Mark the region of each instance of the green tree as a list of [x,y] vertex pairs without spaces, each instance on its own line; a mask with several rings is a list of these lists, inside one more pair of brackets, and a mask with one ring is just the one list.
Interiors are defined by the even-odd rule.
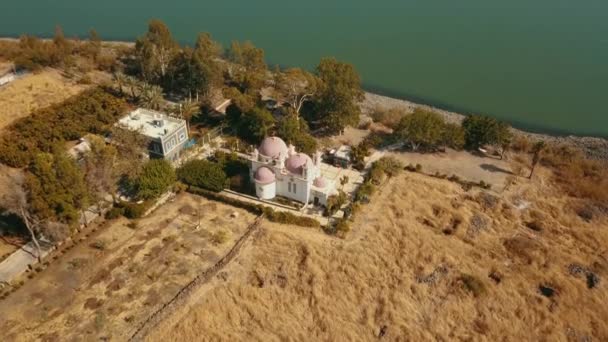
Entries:
[[241,116],[241,121],[238,128],[240,137],[252,143],[259,143],[263,138],[267,136],[275,124],[275,119],[269,111],[263,108],[256,107]]
[[465,131],[465,146],[469,149],[476,149],[486,145],[499,145],[507,139],[510,139],[509,126],[505,123],[501,122],[496,119],[490,117],[477,115],[466,116],[462,123],[462,126]]
[[456,124],[452,123],[445,123],[442,130],[441,143],[444,147],[445,146],[452,148],[456,150],[460,150],[464,147],[465,143],[465,134],[464,130],[461,125]]
[[228,69],[229,80],[241,93],[257,93],[263,87],[266,80],[268,71],[267,66],[264,60],[264,52],[261,48],[255,47],[251,42],[247,41],[243,43],[235,42],[232,43],[227,55],[229,60],[232,64]]
[[171,62],[177,52],[179,47],[173,38],[169,28],[161,20],[154,19],[149,22],[147,34],[137,39],[135,47],[137,61],[142,75],[147,81],[155,83],[166,81],[166,76]]
[[337,61],[335,58],[324,58],[320,62],[316,69],[316,74],[322,82],[321,87],[316,98],[316,116],[321,122],[330,132],[337,133],[343,131],[347,125],[355,125],[359,122],[360,109],[357,103],[362,100],[364,96],[361,86],[361,80],[353,65]]
[[54,153],[41,153],[37,155],[29,169],[29,173],[24,184],[28,193],[28,201],[31,207],[33,215],[42,220],[57,221],[71,225],[77,224],[80,217],[80,212],[86,208],[89,199],[89,195],[83,172],[76,162],[63,151],[61,147],[57,147]]
[[541,159],[542,157],[542,153],[546,146],[545,142],[541,140],[541,141],[536,142],[533,146],[532,151],[533,156],[531,170],[529,175],[528,178],[531,179],[538,163]]
[[227,183],[227,176],[220,164],[215,163],[204,160],[193,160],[188,162],[178,169],[178,178],[183,182],[190,185],[206,189],[212,191],[219,192],[223,190]]
[[137,197],[146,200],[157,198],[169,189],[176,182],[176,173],[170,163],[163,159],[153,159],[144,164],[141,172],[136,181]]
[[91,135],[87,137],[91,151],[86,152],[84,156],[84,162],[85,178],[92,196],[96,201],[99,208],[104,197],[109,194],[113,199],[117,189],[118,175],[115,165],[117,161],[117,150],[115,146],[107,144],[102,137]]
[[149,109],[158,110],[163,106],[164,102],[163,94],[163,90],[160,86],[142,83],[139,92],[140,94],[139,99],[139,103],[141,106]]
[[296,114],[291,114],[282,117],[277,123],[276,128],[276,134],[282,138],[286,142],[294,145],[298,151],[308,154],[313,154],[317,149],[317,141],[309,134],[307,125],[304,120],[300,120]]
[[187,124],[188,132],[190,127],[190,123],[194,115],[199,114],[201,109],[200,104],[196,102],[189,98],[188,98],[178,104],[178,109],[179,117],[185,120]]
[[277,100],[283,102],[288,103],[295,114],[299,116],[301,109],[305,102],[311,100],[313,96],[317,93],[320,84],[320,80],[312,74],[299,68],[292,68],[282,71],[278,71],[274,73],[274,89]]
[[111,138],[112,144],[117,148],[117,159],[114,166],[118,174],[127,178],[133,178],[139,173],[143,165],[145,156],[147,155],[147,148],[149,141],[144,135],[139,132],[122,127],[114,127],[111,132]]
[[499,122],[499,126],[497,128],[497,133],[496,140],[494,144],[499,147],[501,151],[500,156],[501,161],[504,157],[506,152],[509,148],[512,142],[513,136],[511,132],[510,127],[507,123]]
[[444,120],[438,113],[417,109],[412,114],[404,116],[400,121],[395,131],[400,138],[410,143],[413,150],[417,150],[421,146],[428,148],[433,148],[440,144],[442,140],[442,135],[444,132]]
[[219,60],[221,50],[221,46],[213,40],[207,32],[199,34],[194,50],[187,47],[180,51],[174,59],[171,66],[171,71],[173,82],[172,90],[186,94],[190,97],[194,96],[198,99],[200,95],[204,101],[209,101],[210,95],[214,88],[219,88],[223,82],[222,69],[222,64]]

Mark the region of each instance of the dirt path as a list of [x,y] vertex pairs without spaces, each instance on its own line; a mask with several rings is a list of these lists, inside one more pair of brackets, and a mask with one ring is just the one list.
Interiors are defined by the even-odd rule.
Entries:
[[247,229],[243,235],[236,242],[230,251],[212,267],[206,270],[195,278],[183,288],[168,302],[151,315],[148,319],[143,322],[130,339],[130,341],[139,341],[144,340],[148,333],[162,321],[168,317],[176,318],[181,316],[175,314],[177,310],[184,311],[188,302],[196,301],[197,290],[201,288],[215,276],[238,255],[241,249],[248,239],[257,229],[262,221],[263,216],[259,216]]

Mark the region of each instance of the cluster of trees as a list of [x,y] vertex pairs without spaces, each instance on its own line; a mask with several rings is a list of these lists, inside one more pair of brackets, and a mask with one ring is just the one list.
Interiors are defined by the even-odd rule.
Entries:
[[434,112],[421,109],[416,109],[412,114],[403,116],[397,124],[395,128],[395,134],[401,139],[409,143],[414,151],[420,148],[427,150],[432,150],[437,148],[446,146],[457,149],[461,149],[465,143],[465,131],[459,125],[447,123],[440,114]]
[[29,116],[18,120],[6,129],[0,137],[0,162],[13,167],[24,167],[34,160],[37,154],[41,152],[52,152],[53,147],[66,141],[79,139],[88,133],[102,134],[107,132],[120,116],[124,115],[127,103],[100,88],[96,88],[86,91],[63,102],[37,111]]
[[[137,40],[132,66],[128,72],[138,76],[149,84],[162,87],[162,92],[197,99],[199,108],[209,108],[218,93],[233,101],[227,110],[229,122],[241,138],[251,143],[257,143],[267,135],[278,134],[301,149],[310,151],[317,147],[308,130],[309,125],[326,129],[328,133],[339,133],[348,125],[358,124],[360,111],[358,103],[363,97],[360,78],[353,66],[330,58],[322,59],[314,73],[297,68],[269,70],[265,60],[265,51],[249,42],[233,42],[226,51],[207,33],[200,33],[193,48],[182,47],[176,42],[167,26],[159,20],[151,20],[147,32]],[[270,89],[285,117],[278,122],[262,101],[261,92],[264,88]],[[125,86],[131,89],[132,97],[136,97],[135,86]],[[118,77],[119,84],[127,84]]]
[[428,110],[416,109],[412,114],[404,115],[395,126],[394,133],[399,139],[408,143],[413,150],[433,150],[444,147],[459,149],[466,148],[472,150],[488,145],[492,145],[500,148],[502,157],[512,141],[512,135],[508,124],[491,117],[476,115],[467,116],[460,125],[453,123],[446,122],[440,114]]
[[224,66],[220,59],[221,53],[221,46],[214,41],[208,33],[202,33],[198,35],[194,48],[188,47],[182,47],[176,42],[167,26],[159,20],[150,20],[148,27],[148,31],[136,41],[133,60],[128,71],[142,78],[146,83],[162,87],[165,92],[184,96],[200,98],[204,102],[211,101],[211,91],[223,83]]
[[87,40],[70,39],[66,38],[61,27],[56,26],[53,38],[48,40],[41,39],[37,37],[28,35],[24,35],[20,37],[18,42],[4,41],[0,44],[0,56],[14,61],[17,68],[24,68],[33,71],[37,71],[45,67],[59,67],[68,69],[79,65],[82,60],[86,61],[101,70],[112,70],[115,66],[118,55],[114,53],[109,54],[104,52],[102,48],[102,42],[98,33],[93,29],[89,31],[89,36]]

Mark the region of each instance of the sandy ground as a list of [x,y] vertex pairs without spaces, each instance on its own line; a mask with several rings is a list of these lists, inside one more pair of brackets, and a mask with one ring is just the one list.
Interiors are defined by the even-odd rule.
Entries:
[[458,151],[447,149],[445,153],[425,153],[403,152],[388,152],[384,155],[394,157],[400,160],[406,165],[413,164],[411,165],[421,164],[423,173],[430,174],[440,173],[449,176],[456,175],[462,179],[474,182],[483,181],[492,185],[495,190],[501,190],[504,186],[506,177],[512,174],[511,168],[509,164],[506,160],[500,160],[496,157],[485,157],[477,156],[465,151]]
[[[103,339],[126,340],[142,321],[203,270],[214,264],[236,240],[254,218],[252,214],[218,203],[200,199],[201,219],[201,228],[196,230],[199,197],[182,193],[174,202],[165,205],[150,216],[139,221],[136,229],[129,228],[126,218],[110,222],[77,246],[68,250],[32,280],[26,279],[26,284],[0,303],[0,335],[7,341],[53,340],[86,341]],[[220,244],[212,242],[214,235],[220,230],[227,231],[228,240]],[[96,248],[91,244],[100,244],[103,248]],[[231,213],[238,213],[236,218],[231,217]]]
[[[414,173],[406,173],[386,183],[353,224],[353,230],[344,241],[309,230],[266,223],[249,248],[242,250],[238,258],[224,270],[225,276],[216,279],[196,296],[187,311],[159,326],[148,339],[152,341],[233,340],[291,341],[321,340],[326,341],[367,341],[382,337],[388,341],[468,340],[483,341],[580,341],[608,339],[608,280],[608,223],[606,218],[587,223],[574,214],[571,203],[552,187],[542,169],[532,182],[522,178],[499,198],[486,193],[466,192],[456,184]],[[588,289],[585,272],[601,280]],[[535,219],[540,220],[541,228],[530,229],[525,225]],[[550,297],[541,294],[540,285],[555,290]]]
[[0,88],[0,130],[20,118],[28,115],[33,111],[61,101],[84,90],[87,86],[76,84],[62,76],[58,70],[52,69],[47,69],[37,74],[29,74],[6,85]]

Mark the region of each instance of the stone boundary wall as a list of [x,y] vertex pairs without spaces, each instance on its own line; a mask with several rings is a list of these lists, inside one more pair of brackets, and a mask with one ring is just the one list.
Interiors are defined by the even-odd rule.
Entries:
[[259,227],[263,219],[263,215],[259,215],[252,224],[248,226],[245,232],[236,242],[229,252],[214,265],[197,276],[189,283],[175,294],[173,298],[163,305],[146,319],[140,325],[130,338],[129,341],[143,341],[148,334],[162,321],[168,317],[187,302],[193,292],[205,284],[210,280],[222,269],[236,257],[247,240]]

